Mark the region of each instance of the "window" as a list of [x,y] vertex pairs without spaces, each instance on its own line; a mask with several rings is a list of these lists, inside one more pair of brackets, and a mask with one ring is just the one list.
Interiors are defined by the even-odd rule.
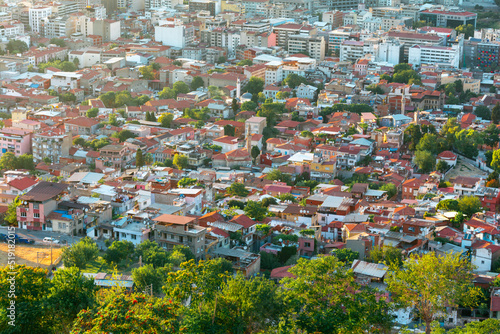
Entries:
[[25,211],[22,211],[21,213],[21,217],[26,217],[27,215]]
[[126,237],[126,233],[121,233],[122,238],[125,238]]
[[38,213],[34,213],[34,218],[40,218],[40,214]]
[[304,245],[306,247],[311,247],[311,243],[309,242],[305,242]]
[[137,236],[132,234],[131,237],[132,240],[136,240]]

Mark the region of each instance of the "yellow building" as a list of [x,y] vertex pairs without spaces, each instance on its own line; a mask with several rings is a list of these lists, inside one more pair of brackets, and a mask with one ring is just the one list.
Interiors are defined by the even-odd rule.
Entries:
[[230,11],[230,12],[234,12],[242,14],[245,14],[245,11],[244,6],[241,5],[241,2],[227,1],[221,1],[221,12]]

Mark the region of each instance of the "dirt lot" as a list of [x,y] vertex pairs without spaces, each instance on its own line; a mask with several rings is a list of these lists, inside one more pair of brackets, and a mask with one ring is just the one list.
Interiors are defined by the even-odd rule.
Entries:
[[458,176],[473,177],[487,177],[488,173],[484,171],[483,171],[469,163],[459,158],[456,166],[446,175],[445,180],[449,180]]
[[[50,247],[42,245],[24,245],[16,244],[15,252],[16,260],[16,264],[21,265],[33,266],[33,267],[37,266],[37,252],[39,256],[39,262],[41,265],[41,267],[48,267],[50,264]],[[0,266],[3,266],[7,264],[8,254],[8,243],[0,243]],[[52,252],[52,257],[55,265],[58,260],[62,252],[62,247],[53,247]]]

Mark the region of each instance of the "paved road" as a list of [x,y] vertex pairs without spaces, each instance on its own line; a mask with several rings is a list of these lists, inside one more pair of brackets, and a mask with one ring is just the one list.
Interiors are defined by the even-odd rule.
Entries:
[[[19,236],[25,238],[30,238],[35,240],[35,242],[42,242],[43,238],[47,237],[51,237],[59,240],[61,244],[71,244],[79,242],[82,236],[71,236],[55,232],[45,231],[37,231],[21,229],[16,228],[15,233]],[[99,239],[96,243],[100,249],[106,249],[103,241]],[[0,233],[8,234],[7,227],[0,226]]]

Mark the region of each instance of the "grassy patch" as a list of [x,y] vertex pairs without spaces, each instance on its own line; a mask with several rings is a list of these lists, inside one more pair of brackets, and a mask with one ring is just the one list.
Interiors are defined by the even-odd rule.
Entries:
[[86,267],[84,270],[85,272],[94,273],[104,272],[107,273],[112,273],[116,271],[119,274],[131,275],[132,269],[140,267],[138,263],[132,259],[126,259],[122,261],[117,265],[113,264],[108,264],[103,258],[104,252],[102,252],[98,258],[91,262],[87,263]]

